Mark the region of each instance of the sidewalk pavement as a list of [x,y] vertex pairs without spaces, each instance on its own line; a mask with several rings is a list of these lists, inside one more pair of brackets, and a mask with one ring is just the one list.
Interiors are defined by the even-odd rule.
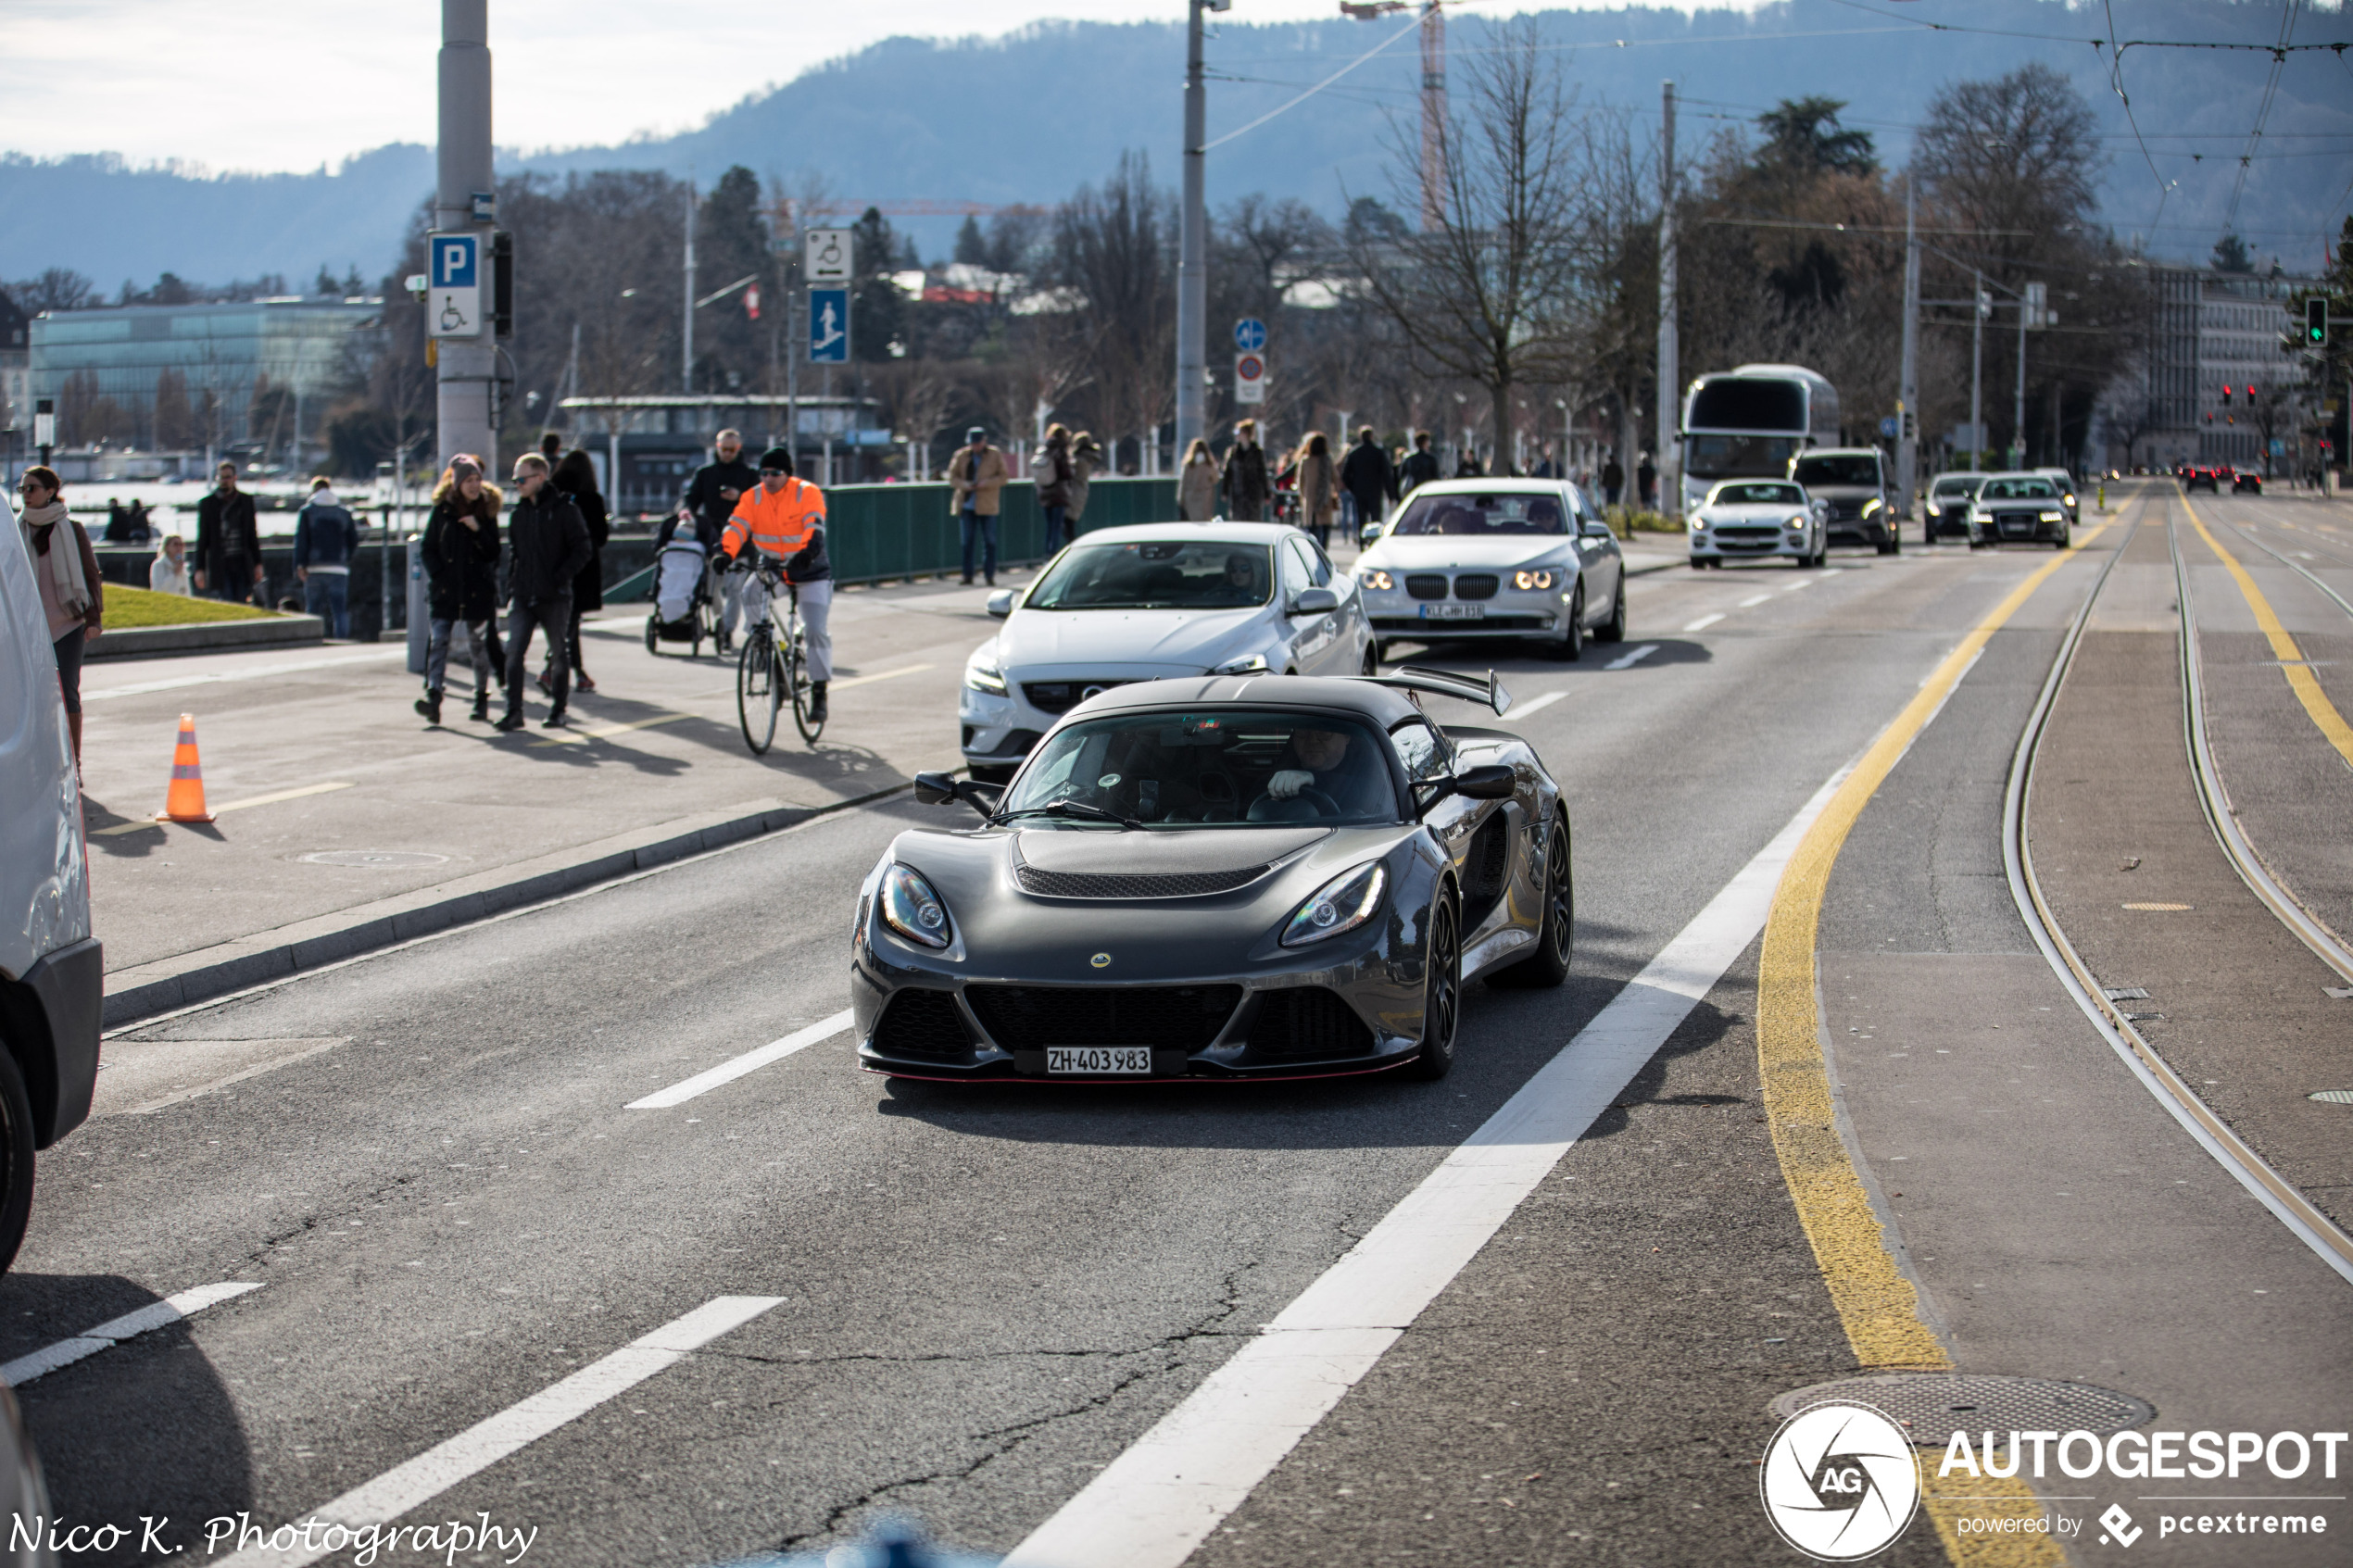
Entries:
[[[802,744],[786,714],[768,756],[753,758],[736,725],[734,659],[645,651],[645,607],[614,607],[584,629],[585,659],[601,690],[573,696],[570,730],[540,729],[548,704],[535,686],[527,692],[528,730],[506,736],[467,720],[472,687],[463,663],[453,662],[441,728],[428,727],[410,707],[422,689],[398,646],[352,646],[116,662],[86,676],[85,780],[94,917],[107,956],[108,1023],[153,1013],[790,823],[900,788],[920,770],[959,767],[956,694],[966,655],[988,634],[985,588],[937,582],[837,594],[832,719],[817,748]],[[181,712],[195,715],[212,824],[157,824]]]

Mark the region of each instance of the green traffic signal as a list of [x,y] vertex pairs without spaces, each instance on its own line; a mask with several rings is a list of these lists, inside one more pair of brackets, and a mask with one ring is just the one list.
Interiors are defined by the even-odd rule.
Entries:
[[2328,341],[2329,319],[2327,296],[2317,295],[2308,298],[2306,305],[2305,344],[2311,347],[2324,347]]

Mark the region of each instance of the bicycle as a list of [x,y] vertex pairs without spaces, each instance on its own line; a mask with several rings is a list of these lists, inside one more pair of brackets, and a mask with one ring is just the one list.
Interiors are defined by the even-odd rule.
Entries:
[[[737,696],[740,725],[748,746],[755,756],[764,755],[773,743],[778,714],[788,694],[798,732],[812,746],[821,735],[824,721],[812,717],[813,691],[807,671],[805,639],[799,617],[798,592],[773,560],[764,557],[752,571],[768,601],[765,613],[747,617],[744,642],[738,662]],[[781,629],[775,624],[775,597],[778,587],[784,590],[786,607]]]

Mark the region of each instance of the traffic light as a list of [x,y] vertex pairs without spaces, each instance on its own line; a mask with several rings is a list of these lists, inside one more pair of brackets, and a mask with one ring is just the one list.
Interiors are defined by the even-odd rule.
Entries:
[[2233,390],[2230,386],[2226,385],[2221,388],[2221,403],[2226,408],[2232,405]]
[[2304,345],[2309,347],[2318,348],[2326,346],[2329,333],[2328,298],[2323,295],[2309,297],[2305,303],[2305,320]]

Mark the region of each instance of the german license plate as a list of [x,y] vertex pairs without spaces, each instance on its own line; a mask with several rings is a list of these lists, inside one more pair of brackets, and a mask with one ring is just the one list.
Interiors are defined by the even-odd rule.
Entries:
[[1421,618],[1428,620],[1467,620],[1482,618],[1485,606],[1475,603],[1451,603],[1426,604],[1420,607]]
[[1152,1071],[1151,1049],[1144,1047],[1050,1047],[1047,1050],[1047,1067],[1050,1074],[1149,1075]]

